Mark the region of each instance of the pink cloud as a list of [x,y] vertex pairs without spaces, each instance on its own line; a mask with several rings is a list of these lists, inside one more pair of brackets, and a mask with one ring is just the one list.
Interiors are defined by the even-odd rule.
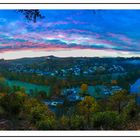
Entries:
[[132,45],[133,44],[133,40],[124,35],[120,34],[108,33],[108,35],[114,38],[120,39],[119,40],[124,42],[128,44],[128,45]]

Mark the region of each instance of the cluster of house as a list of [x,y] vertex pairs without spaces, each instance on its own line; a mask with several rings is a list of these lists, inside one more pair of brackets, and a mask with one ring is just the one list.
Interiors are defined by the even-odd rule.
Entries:
[[[96,94],[94,93],[98,93],[98,95],[107,96],[105,95],[109,96],[114,94],[113,93],[117,92],[123,89],[119,86],[111,86],[109,87],[101,85],[97,85],[99,86],[89,86],[88,88],[88,92],[90,96],[92,96],[96,98]],[[74,88],[63,89],[63,90],[61,94],[66,97],[69,102],[72,102],[84,100],[84,97],[80,96],[80,88],[78,87],[72,87]],[[134,84],[130,86],[130,92],[132,95],[136,95],[136,102],[139,106],[140,104],[140,79],[138,79]],[[64,104],[64,100],[63,99],[60,99],[56,100],[45,100],[44,103],[50,106],[55,107],[59,104],[63,105]]]
[[66,97],[68,101],[73,102],[77,101],[84,100],[84,97],[80,96],[80,88],[77,87],[75,88],[64,89],[61,94],[62,95]]
[[35,69],[28,67],[25,66],[21,64],[15,64],[9,67],[9,71],[19,72],[28,73],[35,73],[39,75],[43,75],[56,76],[66,76],[70,74],[77,76],[81,75],[81,74],[85,75],[89,75],[94,74],[99,71],[117,72],[124,72],[124,68],[122,66],[116,65],[112,65],[112,66],[108,68],[104,65],[92,65],[86,68],[85,68],[80,65],[74,65],[74,66],[69,68],[56,70],[52,71],[51,69],[51,71],[47,70],[43,71],[39,69]]
[[[103,96],[107,96],[105,95],[109,96],[118,91],[122,90],[122,88],[118,86],[112,86],[109,88],[105,86],[90,86],[89,85],[87,93],[88,91],[89,95],[96,98],[96,92],[99,92],[97,93]],[[81,89],[78,87],[73,88],[75,87],[71,88],[63,89],[63,92],[62,90],[61,95],[62,95],[68,100],[66,101],[73,102],[80,101],[84,100],[84,97],[80,95]],[[61,105],[65,102],[64,101],[63,99],[59,99],[55,100],[46,100],[43,102],[49,106],[57,106],[58,104],[62,104]],[[96,89],[98,88],[99,90],[97,91]]]
[[108,86],[110,87],[106,86],[100,86],[100,94],[107,95],[114,95],[112,94],[122,90],[122,88],[121,87],[116,85],[117,86]]
[[54,74],[54,72],[47,71],[43,71],[38,69],[34,69],[27,67],[23,66],[25,65],[19,64],[15,64],[17,65],[14,65],[10,67],[9,68],[8,70],[12,72],[14,71],[15,72],[28,73],[35,73],[39,75],[49,75],[54,76],[55,74],[56,72],[57,74],[57,70]]
[[112,67],[107,70],[110,72],[124,72],[125,71],[123,67],[118,65],[112,65]]

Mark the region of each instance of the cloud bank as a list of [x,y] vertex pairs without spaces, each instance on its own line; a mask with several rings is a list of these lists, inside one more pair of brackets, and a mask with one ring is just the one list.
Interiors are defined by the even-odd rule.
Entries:
[[[36,52],[34,51],[43,52],[41,51],[52,53],[53,56],[58,50],[60,55],[60,51],[83,50],[92,50],[94,56],[95,56],[95,52],[100,51],[99,56],[111,56],[111,53],[106,52],[115,52],[115,56],[131,56],[140,56],[140,43],[139,45],[140,37],[140,27],[139,29],[140,21],[140,10],[103,10],[99,11],[96,15],[93,14],[93,10],[44,10],[40,11],[47,17],[45,19],[41,20],[36,23],[31,22],[27,22],[25,18],[21,15],[15,12],[10,10],[6,11],[7,10],[1,10],[0,13],[0,57],[4,57],[1,53],[5,54],[14,51],[29,51]],[[77,56],[77,53],[73,53],[74,56]],[[85,54],[88,56],[88,53]]]

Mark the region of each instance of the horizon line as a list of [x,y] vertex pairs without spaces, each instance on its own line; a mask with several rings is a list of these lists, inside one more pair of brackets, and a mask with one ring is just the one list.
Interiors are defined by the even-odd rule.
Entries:
[[65,57],[67,56],[63,56],[49,55],[45,55],[47,56],[42,56],[30,57],[26,57],[16,58],[10,59],[0,58],[0,60],[13,60],[26,59],[39,58],[51,57],[58,58],[102,58],[100,59],[109,58],[114,58],[112,59],[119,58],[124,58],[128,59],[131,58],[129,59],[134,58],[140,59],[140,56],[133,56],[127,57],[123,56],[125,57],[121,56],[113,56],[115,57],[111,56],[69,56]]

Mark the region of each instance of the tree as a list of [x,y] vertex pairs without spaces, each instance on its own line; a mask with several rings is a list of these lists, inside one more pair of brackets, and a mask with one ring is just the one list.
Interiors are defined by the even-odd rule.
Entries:
[[86,84],[82,84],[81,87],[81,91],[83,95],[86,95],[88,90],[88,85]]
[[124,121],[122,117],[119,115],[118,114],[118,113],[111,111],[107,111],[105,112],[97,112],[97,113],[93,115],[92,120],[92,122],[93,128],[97,130],[98,129],[105,130],[122,129],[123,125],[124,125]]
[[48,97],[46,92],[43,90],[42,90],[38,92],[38,95],[39,99],[46,99]]
[[117,85],[117,81],[115,80],[111,80],[111,84],[113,85]]
[[0,83],[5,83],[6,81],[7,80],[3,77],[0,77]]
[[43,116],[45,117],[40,119],[42,120],[39,120],[36,124],[37,129],[42,130],[51,130],[56,129],[56,121],[54,117],[53,116],[47,117]]
[[36,10],[17,10],[17,12],[19,12],[23,14],[27,20],[32,21],[36,23],[37,21],[37,19],[42,19],[45,17],[41,14],[40,10],[34,9]]
[[[40,10],[36,9],[31,10],[33,9],[29,9],[27,10],[17,10],[17,12],[22,13],[25,17],[26,19],[30,21],[37,22],[37,18],[42,19],[46,17],[41,14]],[[99,13],[101,17],[101,11],[104,11],[102,10],[93,10],[93,12],[94,16],[98,14],[99,17]]]
[[23,87],[20,88],[21,93],[25,93],[25,88]]
[[51,91],[49,91],[51,96],[59,96],[61,93],[62,87],[60,82],[56,82],[55,84],[51,85],[50,90]]
[[88,125],[90,121],[90,119],[92,115],[93,114],[99,110],[99,107],[97,103],[94,98],[90,96],[86,96],[84,100],[78,103],[77,107],[77,111],[79,115],[83,115],[85,118],[85,120],[87,120]]
[[9,88],[6,82],[6,79],[4,77],[0,76],[0,92],[5,92],[3,93],[9,92]]
[[127,121],[131,121],[135,119],[137,119],[138,113],[139,113],[139,109],[138,109],[135,101],[133,100],[131,100],[126,106],[123,110],[123,114]]
[[32,98],[31,98],[27,100],[26,99],[24,109],[26,113],[27,116],[26,116],[31,123],[38,129],[45,130],[51,129],[55,129],[55,124],[56,124],[55,120],[55,116],[53,112],[50,111],[52,110],[49,110],[48,106],[44,104],[36,99]]
[[17,117],[19,114],[23,109],[25,96],[23,96],[19,93],[15,93],[11,94],[3,94],[5,95],[1,97],[0,100],[0,105],[5,111],[8,117]]
[[59,125],[60,129],[65,130],[69,130],[70,128],[70,119],[66,116],[63,115],[60,119],[59,122],[60,127]]
[[71,115],[70,121],[71,129],[74,130],[79,130],[84,129],[84,128],[86,124],[84,117],[80,115],[73,115],[72,117]]
[[109,108],[113,109],[118,111],[119,115],[122,111],[122,110],[127,104],[129,100],[129,98],[128,94],[126,90],[122,90],[115,92],[109,99]]

